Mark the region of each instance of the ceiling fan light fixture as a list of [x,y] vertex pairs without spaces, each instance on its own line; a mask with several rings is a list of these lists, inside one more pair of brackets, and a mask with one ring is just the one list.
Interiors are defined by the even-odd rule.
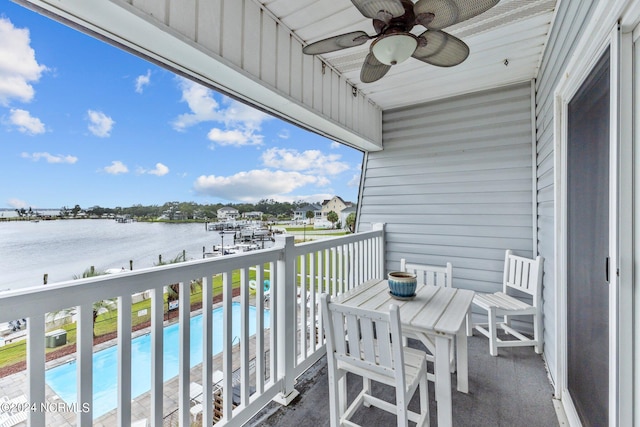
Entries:
[[387,65],[396,65],[408,59],[414,52],[418,44],[417,38],[413,34],[404,32],[402,33],[397,33],[381,36],[372,43],[371,47],[371,51],[378,61]]

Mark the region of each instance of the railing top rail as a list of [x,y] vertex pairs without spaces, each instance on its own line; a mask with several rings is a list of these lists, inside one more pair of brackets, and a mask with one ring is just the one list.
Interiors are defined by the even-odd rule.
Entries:
[[361,241],[372,238],[383,236],[384,232],[383,230],[371,230],[373,231],[360,232],[344,236],[338,236],[299,244],[294,247],[294,256],[300,255],[320,250],[327,249],[337,246]]
[[[276,247],[243,253],[152,267],[120,273],[67,281],[0,292],[0,322],[7,322],[17,318],[28,317],[103,300],[152,289],[159,289],[169,284],[184,282],[225,272],[276,261],[283,256],[284,247],[277,244]],[[383,230],[374,230],[299,244],[294,246],[289,256],[295,256],[383,236]]]
[[151,289],[160,289],[164,286],[174,283],[184,282],[221,273],[275,261],[282,255],[283,247],[268,248],[251,252],[157,266],[115,274],[110,274],[7,291],[0,293],[0,322],[6,322],[11,320],[63,309],[106,299],[114,298],[127,293],[131,294]]

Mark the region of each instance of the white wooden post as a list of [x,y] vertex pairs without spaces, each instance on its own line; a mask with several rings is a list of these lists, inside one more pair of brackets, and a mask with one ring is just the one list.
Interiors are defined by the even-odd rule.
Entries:
[[379,247],[378,260],[379,269],[378,273],[380,278],[385,278],[386,263],[385,262],[385,248],[386,246],[385,241],[385,237],[386,223],[374,223],[372,228],[375,230],[383,230],[382,236],[379,241],[380,243]]
[[118,426],[126,426],[131,424],[131,402],[132,398],[131,393],[131,351],[132,347],[131,340],[131,335],[132,321],[131,316],[132,298],[130,293],[127,292],[118,298],[118,399]]
[[213,390],[212,382],[213,378],[213,361],[211,355],[213,352],[213,342],[212,337],[213,319],[212,306],[213,292],[212,283],[208,276],[202,277],[202,310],[203,316],[202,341],[203,357],[202,368],[203,394],[204,398],[203,403],[202,424],[208,426],[213,425],[213,404],[212,400]]
[[[43,313],[38,315],[32,316],[28,319],[27,335],[27,359],[28,393],[29,403],[36,404],[39,409],[41,404],[45,402],[45,318]],[[39,426],[45,426],[45,411],[32,411],[30,414],[29,425],[34,427]]]
[[190,425],[190,414],[189,410],[190,402],[190,307],[190,284],[189,280],[184,280],[179,283],[179,358],[179,392],[178,399],[180,411],[179,414],[179,422],[181,427],[185,427]]
[[[76,345],[77,351],[77,401],[78,407],[82,408],[84,403],[92,404],[93,398],[93,310],[92,303],[84,303],[78,307],[77,334],[77,341]],[[93,412],[90,405],[88,411],[78,411],[76,420],[78,427],[91,426],[93,419]]]
[[282,257],[277,263],[277,269],[275,296],[277,300],[277,318],[276,329],[278,333],[277,341],[278,353],[278,373],[283,379],[281,393],[273,400],[283,405],[288,405],[299,393],[294,387],[295,373],[296,345],[296,311],[295,260],[293,256],[294,236],[290,235],[276,236],[276,245],[284,248]]
[[151,425],[162,425],[163,419],[163,354],[164,338],[163,333],[164,307],[163,286],[156,286],[152,291],[151,322],[151,391]]

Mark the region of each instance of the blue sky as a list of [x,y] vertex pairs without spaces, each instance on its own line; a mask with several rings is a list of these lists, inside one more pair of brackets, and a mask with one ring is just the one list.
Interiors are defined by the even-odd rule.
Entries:
[[317,202],[337,195],[348,201],[357,201],[362,153],[279,120],[189,81],[141,59],[5,0],[0,1],[0,182],[0,208],[57,208],[78,204],[84,208],[99,205],[105,207],[162,204],[168,201],[191,201],[199,203],[249,203],[264,199]]

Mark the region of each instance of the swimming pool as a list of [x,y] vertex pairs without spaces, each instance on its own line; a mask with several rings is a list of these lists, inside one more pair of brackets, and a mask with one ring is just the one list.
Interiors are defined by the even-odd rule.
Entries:
[[[117,345],[112,347],[93,353],[93,403],[92,407],[94,420],[117,407],[118,374],[117,369]],[[131,360],[132,366],[132,399],[137,397],[150,390],[151,378],[151,338],[149,333],[132,340]],[[67,404],[76,403],[76,360],[69,363],[47,370],[45,374],[46,382]],[[179,361],[179,326],[177,323],[164,328],[163,379],[166,381],[178,375]],[[202,315],[192,316],[190,321],[191,331],[190,367],[194,367],[202,362]],[[213,310],[213,354],[221,353],[223,347],[223,309],[220,307]],[[232,307],[232,336],[240,336],[240,303],[233,302]],[[255,334],[256,307],[250,306],[249,335]],[[270,316],[269,310],[264,309],[264,323],[268,328]]]

